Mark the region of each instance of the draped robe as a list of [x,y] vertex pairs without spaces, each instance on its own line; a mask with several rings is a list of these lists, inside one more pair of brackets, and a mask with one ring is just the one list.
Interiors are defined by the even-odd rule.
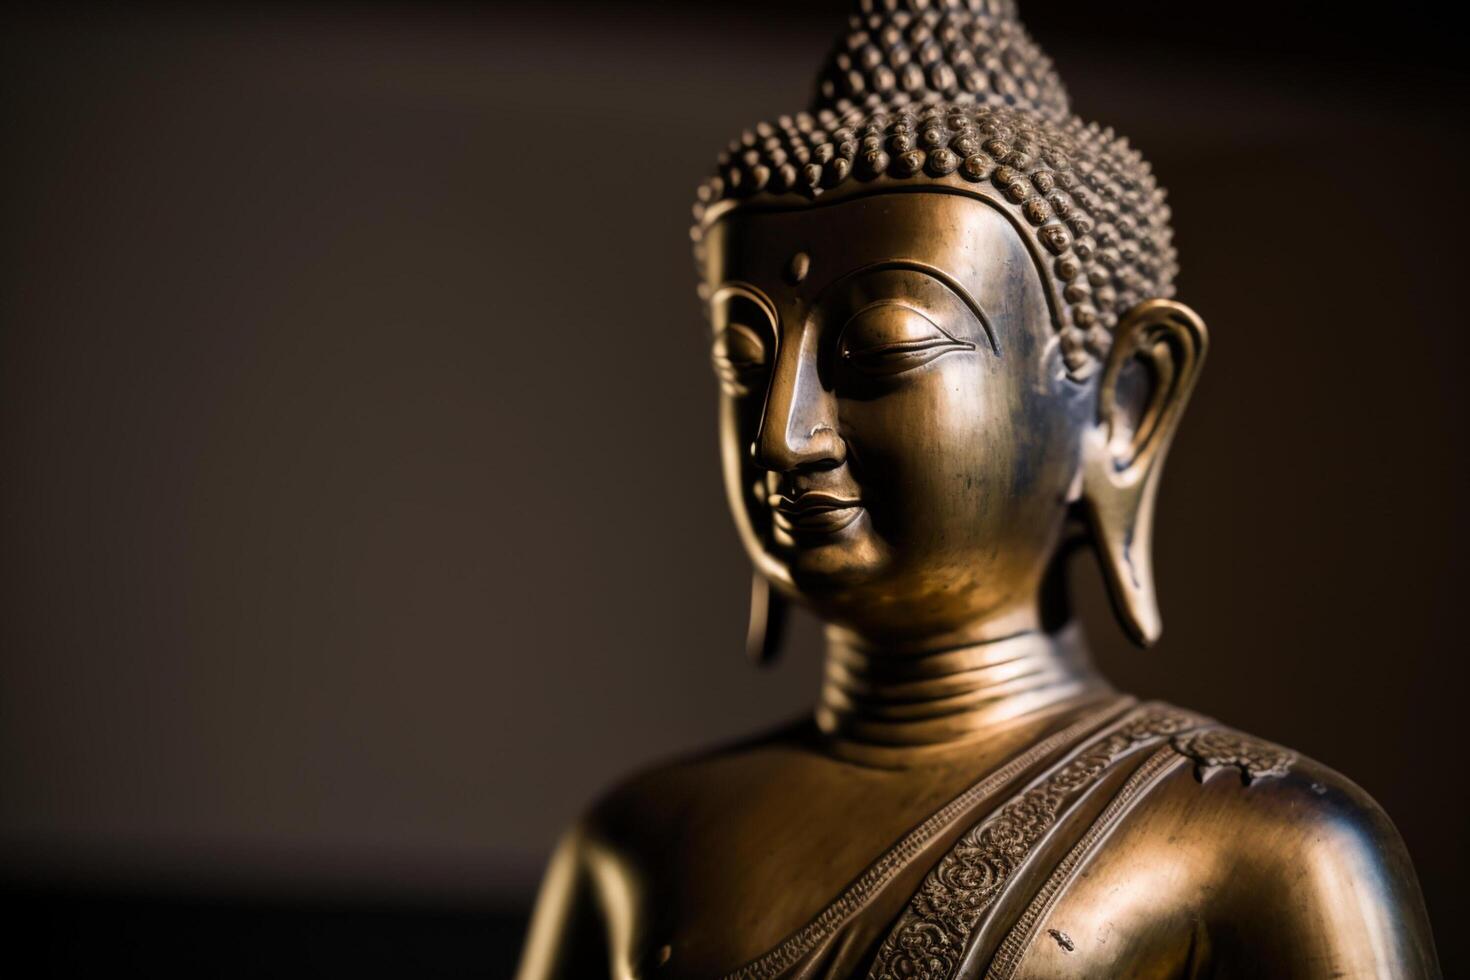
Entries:
[[[727,976],[726,980],[835,980],[848,977],[1009,980],[1039,933],[1047,912],[1113,828],[1168,775],[1182,767],[1237,766],[1245,779],[1285,774],[1295,757],[1289,751],[1222,728],[1204,717],[1166,705],[1119,697],[1030,747],[960,793],[889,848],[809,922],[766,953]],[[1065,945],[1070,939],[1059,932],[1045,939]]]

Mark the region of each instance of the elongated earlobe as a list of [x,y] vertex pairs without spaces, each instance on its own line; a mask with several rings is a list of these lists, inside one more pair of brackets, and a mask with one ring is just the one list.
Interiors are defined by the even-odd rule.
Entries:
[[761,666],[769,665],[776,659],[784,631],[787,608],[786,599],[772,587],[762,575],[754,573],[752,583],[749,622],[746,644],[747,654],[752,661]]
[[1205,324],[1191,309],[1177,302],[1153,298],[1134,307],[1120,322],[1098,385],[1098,414],[1083,446],[1083,496],[1093,536],[1116,613],[1126,632],[1144,647],[1153,644],[1162,631],[1153,578],[1151,544],[1155,500],[1166,454],[1205,357],[1208,342]]

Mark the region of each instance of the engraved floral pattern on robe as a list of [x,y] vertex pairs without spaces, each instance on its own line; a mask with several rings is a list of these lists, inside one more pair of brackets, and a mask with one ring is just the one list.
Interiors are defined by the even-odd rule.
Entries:
[[1091,786],[1106,769],[1141,744],[1171,736],[1180,736],[1204,722],[1203,718],[1163,706],[1146,706],[1112,732],[1083,749],[1080,754],[1000,809],[996,815],[967,832],[934,868],[883,943],[868,977],[873,978],[923,978],[927,980],[954,977],[959,968],[970,936],[1017,869],[1056,820],[1065,803]]
[[1176,735],[1171,744],[1178,752],[1194,761],[1196,776],[1202,783],[1215,769],[1233,767],[1238,769],[1243,784],[1248,785],[1255,779],[1286,776],[1297,757],[1296,752],[1237,731],[1225,728],[1210,728]]

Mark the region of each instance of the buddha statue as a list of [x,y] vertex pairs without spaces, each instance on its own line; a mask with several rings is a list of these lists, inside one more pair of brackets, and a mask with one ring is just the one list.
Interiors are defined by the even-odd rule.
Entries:
[[1177,264],[1163,191],[1127,141],[1072,116],[1062,82],[1018,21],[1014,0],[861,0],[824,67],[812,109],[754,127],[731,144],[695,205],[695,253],[719,393],[720,441],[728,502],[755,573],[749,652],[771,657],[787,603],[800,602],[826,624],[824,684],[811,716],[750,741],[638,774],[606,794],[563,839],[547,872],[520,969],[523,980],[563,977],[775,978],[1432,977],[1439,971],[1421,894],[1405,847],[1384,813],[1353,783],[1311,760],[1178,707],[1125,696],[1095,671],[1067,603],[1064,563],[1084,545],[1096,552],[1122,628],[1143,645],[1161,634],[1150,556],[1153,509],[1165,457],[1206,354],[1207,330],[1196,313],[1171,298]]

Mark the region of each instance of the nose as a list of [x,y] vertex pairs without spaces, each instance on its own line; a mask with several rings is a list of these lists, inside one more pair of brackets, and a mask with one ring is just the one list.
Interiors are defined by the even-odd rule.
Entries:
[[799,344],[784,345],[778,353],[769,385],[765,407],[760,426],[750,450],[753,460],[764,469],[777,472],[833,468],[845,461],[845,444],[837,432],[836,399],[823,386],[819,377],[815,330],[803,330]]

